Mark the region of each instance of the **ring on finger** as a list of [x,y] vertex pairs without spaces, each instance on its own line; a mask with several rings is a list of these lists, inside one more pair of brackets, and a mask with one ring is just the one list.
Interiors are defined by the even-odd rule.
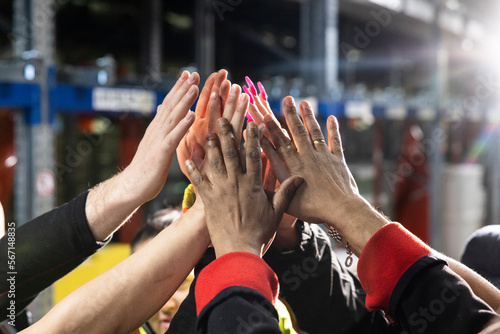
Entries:
[[293,149],[294,147],[291,142],[290,144],[282,146],[277,149],[278,152],[282,152],[282,153],[289,150]]
[[321,143],[326,144],[326,141],[323,139],[318,139],[320,140],[315,140],[313,141],[314,145]]

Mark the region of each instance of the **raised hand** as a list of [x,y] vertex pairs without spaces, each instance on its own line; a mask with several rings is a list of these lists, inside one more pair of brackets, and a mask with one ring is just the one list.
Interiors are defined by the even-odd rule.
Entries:
[[242,166],[231,125],[227,119],[222,118],[217,121],[219,136],[213,133],[207,137],[207,157],[210,171],[207,175],[203,175],[192,161],[186,161],[186,166],[190,177],[204,203],[207,225],[217,257],[232,251],[245,251],[261,256],[272,238],[284,212],[297,188],[302,182],[301,177],[292,177],[284,181],[281,187],[270,200],[262,187],[262,166],[259,141],[261,136],[256,123],[249,123],[247,127],[246,156],[246,169]]
[[205,146],[205,139],[210,130],[214,130],[216,121],[222,114],[216,115],[209,112],[211,107],[211,97],[214,93],[218,96],[220,105],[225,105],[226,100],[228,99],[230,83],[227,79],[227,70],[221,70],[216,73],[212,73],[206,81],[199,98],[195,111],[196,118],[192,126],[182,140],[177,150],[177,155],[180,167],[184,174],[187,176],[187,172],[184,165],[185,160],[190,159],[195,145]]
[[157,113],[148,127],[132,161],[121,173],[93,188],[89,193],[85,209],[90,228],[96,240],[104,240],[126,220],[129,215],[145,202],[155,197],[164,186],[173,156],[180,141],[194,121],[194,114],[188,111],[198,96],[199,75],[196,73],[190,74],[185,70],[157,110]]

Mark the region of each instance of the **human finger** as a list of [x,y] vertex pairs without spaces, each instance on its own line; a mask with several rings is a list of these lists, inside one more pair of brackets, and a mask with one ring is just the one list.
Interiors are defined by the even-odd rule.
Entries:
[[185,95],[182,98],[173,108],[172,112],[165,116],[162,120],[161,124],[161,128],[165,130],[167,134],[177,125],[182,118],[186,116],[190,108],[196,99],[198,94],[198,88],[196,85],[192,85]]
[[225,119],[231,120],[235,112],[241,92],[239,85],[233,84],[230,89],[228,98],[223,108],[223,113],[222,117],[227,118]]
[[287,165],[291,161],[290,159],[296,154],[296,150],[295,146],[290,139],[286,137],[280,127],[278,126],[270,115],[266,115],[264,119],[265,124],[268,131],[271,137],[272,142],[276,148],[276,150],[280,156],[284,161]]
[[208,119],[208,133],[211,133],[216,132],[216,121],[221,117],[222,113],[220,99],[219,95],[215,92],[211,92],[208,108],[209,110]]
[[171,149],[173,153],[188,130],[195,120],[195,116],[193,112],[188,111],[186,115],[180,121],[175,124],[173,128],[166,136],[163,140],[163,143],[167,149]]
[[238,104],[231,120],[231,123],[233,130],[236,142],[238,149],[240,144],[242,135],[242,130],[244,123],[245,119],[245,115],[247,112],[249,104],[248,98],[246,94],[243,94],[239,96]]
[[262,159],[261,161],[259,130],[258,126],[254,122],[250,122],[247,127],[247,139],[245,143],[246,145],[246,167],[247,173],[251,178],[252,184],[258,186],[262,185]]
[[[280,218],[288,207],[296,191],[305,180],[301,177],[297,176],[293,176],[288,178],[283,182],[273,198],[273,206],[275,210],[275,214]],[[282,219],[279,219],[278,221],[278,222]]]
[[267,103],[268,99],[268,96],[266,91],[262,83],[259,81],[257,84],[260,92],[259,94],[259,98],[263,101]]
[[316,150],[327,150],[328,148],[324,137],[320,127],[316,119],[312,110],[312,107],[308,101],[302,101],[300,105],[300,109],[301,115],[312,142]]
[[219,144],[217,136],[215,133],[210,133],[206,139],[207,149],[206,156],[208,160],[212,174],[218,176],[226,176],[227,172],[224,161]]
[[265,169],[265,173],[264,177],[263,186],[265,192],[268,197],[268,198],[272,198],[273,193],[274,194],[276,187],[276,183],[277,179],[275,173],[274,173],[272,168],[270,162],[267,162],[265,168],[263,165],[263,169]]
[[300,119],[297,113],[294,99],[290,96],[288,96],[283,99],[283,108],[287,124],[292,136],[294,142],[299,150],[299,151],[312,149],[312,144],[310,140],[309,135],[303,123]]
[[[193,72],[188,79],[184,81],[176,91],[171,91],[165,99],[162,104],[160,108],[160,112],[163,118],[168,115],[188,92],[194,86],[198,86],[199,80],[199,76],[197,72]],[[196,87],[197,91],[198,93],[198,88]],[[172,95],[169,94],[172,93]]]
[[331,115],[330,115],[327,120],[327,126],[329,146],[330,152],[341,157],[343,157],[343,151],[340,133],[339,134],[339,129],[338,122],[335,116]]
[[217,75],[216,71],[208,77],[200,94],[200,95],[195,111],[197,117],[204,118],[206,114],[208,102],[210,97],[210,93],[212,92],[212,88],[214,83],[217,76]]
[[267,158],[269,164],[273,172],[280,183],[290,176],[290,174],[286,166],[271,143],[267,138],[261,138],[261,146]]
[[220,89],[219,90],[219,95],[221,99],[221,103],[223,109],[224,108],[228,99],[230,92],[231,87],[231,83],[229,80],[225,79],[221,85]]
[[189,178],[194,186],[195,186],[198,192],[203,193],[207,190],[208,182],[203,176],[197,167],[192,161],[188,159],[188,160],[185,161],[185,165]]
[[191,155],[189,159],[193,161],[197,166],[200,166],[205,156],[205,152],[203,148],[198,142],[194,141],[193,141],[191,145]]
[[174,95],[177,90],[181,87],[184,82],[189,79],[190,75],[191,74],[187,71],[183,71],[172,88],[166,96],[162,102],[162,104]]
[[214,92],[218,94],[219,96],[221,86],[226,79],[227,77],[227,71],[224,69],[222,69],[218,71],[214,83],[212,87],[212,93]]
[[242,172],[242,168],[238,152],[234,141],[234,137],[231,126],[230,122],[225,118],[222,117],[217,120],[217,124],[219,133],[219,139],[224,160],[225,165],[228,172],[228,177],[234,177],[238,173]]

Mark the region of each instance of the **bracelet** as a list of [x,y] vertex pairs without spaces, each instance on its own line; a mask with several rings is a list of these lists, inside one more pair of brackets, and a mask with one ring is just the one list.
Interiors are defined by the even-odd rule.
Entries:
[[[342,242],[342,238],[343,238],[340,234],[333,226],[329,226],[328,229],[328,235],[333,238],[336,242],[340,244]],[[351,249],[350,250],[350,245],[348,241],[346,244],[346,252],[348,256],[347,257],[345,263],[346,267],[350,267],[352,265],[353,261],[353,256],[352,258],[353,253]]]

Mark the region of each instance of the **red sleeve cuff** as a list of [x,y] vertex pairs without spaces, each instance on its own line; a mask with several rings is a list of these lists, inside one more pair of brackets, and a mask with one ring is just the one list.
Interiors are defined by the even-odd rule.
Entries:
[[432,252],[428,246],[398,223],[389,223],[383,227],[372,236],[364,248],[359,259],[357,270],[360,282],[367,294],[365,302],[367,309],[371,311],[378,310],[382,310],[388,315],[390,297],[397,283],[406,270],[412,266],[416,261]]
[[198,316],[202,309],[220,292],[226,288],[233,286],[239,286],[251,288],[259,292],[270,301],[274,305],[278,295],[279,289],[279,285],[277,277],[273,270],[258,256],[254,254],[246,252],[232,252],[222,256],[211,263],[202,270],[198,276],[195,288],[195,296]]

